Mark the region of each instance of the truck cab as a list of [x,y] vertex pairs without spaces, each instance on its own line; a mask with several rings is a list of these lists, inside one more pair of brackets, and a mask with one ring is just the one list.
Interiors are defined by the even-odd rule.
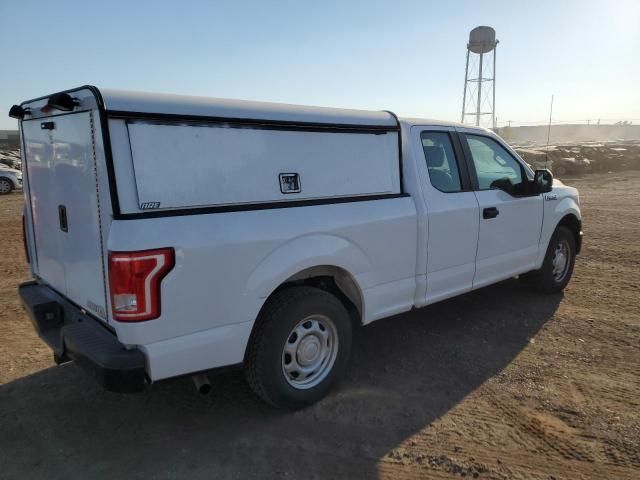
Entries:
[[107,90],[86,86],[23,102],[10,110],[20,120],[25,192],[25,243],[33,279],[20,286],[20,296],[37,332],[52,349],[57,362],[75,361],[110,391],[135,392],[154,382],[181,375],[194,375],[197,385],[207,384],[201,372],[221,368],[242,368],[255,393],[274,407],[298,408],[321,399],[342,376],[349,360],[352,328],[518,276],[543,292],[560,292],[567,286],[582,240],[578,191],[557,182],[547,170],[533,171],[502,139],[490,131],[447,122],[397,117],[390,113]]
[[406,150],[413,152],[413,160],[406,166],[413,171],[407,178],[407,188],[415,199],[418,217],[422,217],[424,226],[417,234],[424,237],[417,242],[427,247],[418,251],[418,266],[425,265],[426,293],[418,295],[417,302],[431,303],[537,269],[541,266],[546,252],[544,248],[555,228],[560,224],[567,225],[573,232],[578,252],[582,243],[578,191],[548,178],[549,192],[542,193],[536,188],[535,173],[502,139],[489,130],[442,122],[407,119],[402,122]]

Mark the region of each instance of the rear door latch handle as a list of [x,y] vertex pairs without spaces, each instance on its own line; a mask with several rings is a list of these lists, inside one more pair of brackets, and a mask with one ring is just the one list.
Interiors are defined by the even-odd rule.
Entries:
[[499,214],[499,210],[495,207],[489,207],[483,209],[483,219],[489,219],[497,217]]
[[63,205],[59,205],[58,207],[59,221],[60,229],[65,232],[68,232],[68,225],[66,207]]

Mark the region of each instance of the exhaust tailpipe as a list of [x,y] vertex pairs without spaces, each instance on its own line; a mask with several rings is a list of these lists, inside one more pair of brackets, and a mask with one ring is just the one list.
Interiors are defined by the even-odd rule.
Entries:
[[202,396],[206,396],[210,394],[212,390],[212,386],[209,379],[207,375],[201,374],[197,374],[192,376],[193,381],[197,391]]

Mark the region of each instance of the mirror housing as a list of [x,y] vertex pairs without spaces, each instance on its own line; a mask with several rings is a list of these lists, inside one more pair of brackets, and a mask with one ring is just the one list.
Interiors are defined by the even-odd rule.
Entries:
[[26,109],[19,105],[13,105],[10,109],[9,113],[9,117],[20,120],[22,120],[27,113],[28,113],[28,109]]
[[540,169],[535,171],[534,176],[533,185],[533,189],[536,194],[544,193],[548,193],[552,190],[553,180],[553,176],[550,170],[546,169]]

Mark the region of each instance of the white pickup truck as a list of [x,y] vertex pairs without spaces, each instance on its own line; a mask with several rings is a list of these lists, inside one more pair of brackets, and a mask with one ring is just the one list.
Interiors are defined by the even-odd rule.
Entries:
[[107,90],[86,86],[16,104],[9,114],[20,120],[24,171],[26,249],[33,280],[21,285],[18,291],[38,333],[52,347],[57,363],[75,360],[109,390],[132,393],[162,379],[189,374],[203,385],[203,371],[241,365],[253,390],[264,400],[277,407],[298,408],[322,398],[343,374],[349,359],[352,328],[470,291],[518,275],[545,292],[559,292],[568,284],[581,243],[581,216],[577,191],[554,180],[547,170],[532,171],[510,147],[489,130],[424,119],[398,118],[391,112],[351,110]]

